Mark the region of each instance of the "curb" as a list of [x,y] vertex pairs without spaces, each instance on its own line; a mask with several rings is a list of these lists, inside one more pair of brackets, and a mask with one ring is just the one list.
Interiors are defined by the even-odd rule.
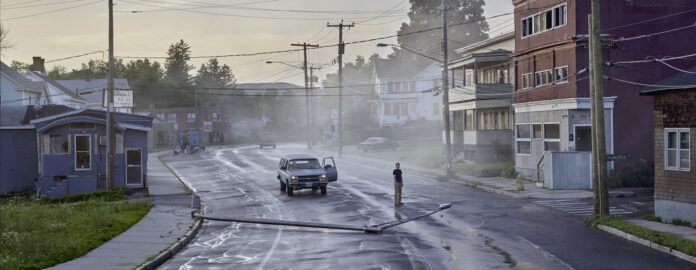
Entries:
[[691,263],[696,264],[696,256],[692,256],[666,246],[661,245],[639,237],[633,235],[622,231],[615,228],[600,224],[596,227],[601,230],[620,237],[628,240],[634,242],[638,243],[651,248],[671,255]]
[[202,224],[202,220],[198,218],[196,222],[193,226],[193,228],[189,229],[185,235],[184,233],[183,239],[177,241],[165,251],[161,252],[158,256],[135,269],[140,270],[148,270],[155,269],[167,261],[186,246],[190,242],[192,238],[196,236]]
[[[202,225],[203,221],[200,219],[196,219],[196,220],[192,227],[178,240],[165,250],[160,252],[155,258],[142,264],[142,265],[133,269],[139,270],[150,270],[155,269],[170,259],[181,250],[196,236]],[[193,190],[171,169],[167,163],[162,160],[158,154],[158,161],[162,163],[176,178],[190,190]],[[193,192],[190,193],[194,196],[196,195]],[[203,206],[201,201],[201,203],[201,209]]]

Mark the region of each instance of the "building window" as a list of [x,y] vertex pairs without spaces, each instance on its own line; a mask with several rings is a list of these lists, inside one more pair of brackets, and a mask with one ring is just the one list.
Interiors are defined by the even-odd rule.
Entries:
[[75,135],[75,170],[91,170],[91,144],[90,135]]
[[43,154],[70,154],[70,135],[52,135],[54,134],[48,135],[43,135]]
[[563,4],[554,8],[542,11],[542,12],[535,14],[521,20],[520,29],[521,27],[521,36],[522,38],[549,30],[566,25],[566,20],[567,13],[566,11],[567,5]]
[[176,123],[177,122],[176,115],[175,113],[171,113],[169,114],[168,114],[167,118],[167,122],[174,123]]
[[690,171],[690,130],[687,128],[665,128],[665,170]]
[[466,110],[465,113],[465,130],[475,130],[474,127],[474,121],[473,110]]
[[394,91],[394,84],[393,82],[389,82],[388,85],[388,93],[393,93]]
[[417,90],[416,87],[416,83],[415,81],[411,81],[410,84],[410,90],[411,92],[415,92]]
[[555,77],[554,81],[558,84],[561,83],[567,83],[568,77],[568,66],[564,66],[566,67],[559,67],[554,69]]
[[195,123],[196,121],[196,113],[187,113],[187,122],[191,123]]
[[531,130],[530,132],[531,124],[517,124],[516,127],[516,154],[529,155],[531,154]]
[[158,113],[160,114],[156,114],[156,116],[159,120],[164,122],[166,120],[165,118],[165,114]]
[[220,122],[221,120],[221,114],[217,112],[212,112],[211,115],[211,120],[214,122]]
[[525,73],[527,74],[523,74],[522,77],[521,82],[522,80],[522,89],[526,89],[534,86],[530,84],[533,82],[531,82],[532,78],[532,73]]
[[541,124],[532,124],[532,138],[535,139],[542,139],[542,137]]
[[560,124],[557,123],[553,124],[543,124],[544,136],[544,151],[560,151]]

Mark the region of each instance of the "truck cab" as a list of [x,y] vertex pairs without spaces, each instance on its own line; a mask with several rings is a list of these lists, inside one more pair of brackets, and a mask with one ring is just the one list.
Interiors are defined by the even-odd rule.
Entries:
[[288,155],[281,157],[278,167],[278,174],[277,178],[280,184],[280,191],[287,191],[288,196],[293,196],[294,190],[309,189],[315,190],[320,189],[322,194],[326,194],[328,183],[337,181],[337,171],[333,157],[325,157],[320,164],[318,159],[309,155],[300,154],[302,155]]

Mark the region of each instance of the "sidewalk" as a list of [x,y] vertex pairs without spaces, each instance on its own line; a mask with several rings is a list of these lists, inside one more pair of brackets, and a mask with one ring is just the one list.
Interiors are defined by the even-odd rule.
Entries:
[[157,154],[148,154],[148,169],[147,178],[150,197],[134,200],[141,201],[150,201],[155,205],[141,220],[126,231],[117,236],[80,258],[57,265],[48,269],[132,269],[138,266],[150,269],[156,267],[155,262],[163,263],[163,261],[153,259],[162,251],[169,248],[180,248],[194,236],[200,226],[200,222],[194,222],[190,215],[191,211],[191,197],[182,183],[178,179],[159,159]]
[[[465,175],[458,172],[457,168],[453,168],[457,177],[449,180],[463,182],[468,186],[510,197],[526,199],[570,199],[593,198],[593,192],[586,190],[552,190],[541,187],[537,187],[535,183],[525,181],[523,185],[525,190],[517,191],[517,184],[515,179],[511,179],[500,177],[480,177]],[[650,229],[661,232],[668,233],[681,238],[696,242],[696,229],[657,222],[635,219],[625,221]],[[689,262],[696,264],[696,256],[691,256],[683,253],[626,233],[613,228],[600,225],[600,229],[631,241],[639,243],[659,251],[664,252]],[[387,169],[392,169],[394,166],[394,162],[374,158],[361,155],[343,153],[342,159],[366,163]],[[434,169],[424,168],[401,162],[401,168],[406,173],[415,173],[427,176],[445,177],[444,169]],[[312,150],[321,156],[336,155],[337,153],[320,149]],[[621,195],[627,195],[625,191],[610,192],[610,196]]]

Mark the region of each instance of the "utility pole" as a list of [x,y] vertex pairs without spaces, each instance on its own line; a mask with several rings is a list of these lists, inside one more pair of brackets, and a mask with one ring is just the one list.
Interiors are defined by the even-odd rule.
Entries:
[[592,76],[592,80],[590,84],[594,85],[594,96],[591,98],[595,108],[593,117],[596,118],[592,127],[593,139],[593,150],[596,150],[597,161],[599,201],[599,217],[609,216],[607,173],[605,130],[603,95],[602,49],[601,47],[600,24],[600,5],[599,0],[592,0],[591,5],[591,21],[589,27],[589,36],[590,54],[592,58],[590,71]]
[[346,27],[349,29],[355,26],[354,22],[349,25],[343,23],[343,19],[339,24],[334,24],[334,25],[327,23],[327,27],[338,27],[339,29],[338,59],[338,63],[339,69],[338,68],[339,82],[339,101],[338,124],[338,141],[339,157],[343,156],[342,155],[342,146],[343,148],[342,139],[342,100],[343,86],[342,63],[342,56],[345,51],[345,45],[343,42],[343,28]]
[[452,160],[451,137],[450,130],[449,107],[449,103],[448,92],[449,88],[448,71],[448,61],[447,26],[447,0],[442,0],[443,34],[442,48],[443,52],[443,61],[442,82],[441,82],[443,94],[442,98],[443,108],[443,122],[445,130],[446,149],[445,149],[447,165],[446,171],[448,176],[451,176]]
[[114,56],[113,33],[113,0],[108,0],[109,18],[109,64],[107,80],[108,95],[107,116],[107,150],[106,148],[107,156],[107,180],[106,178],[107,185],[107,189],[114,189],[114,154],[115,150],[114,117],[113,113],[114,109]]
[[[593,69],[589,69],[589,76],[590,80],[589,87],[590,97],[591,129],[591,144],[592,176],[593,198],[593,216],[600,216],[600,197],[599,188],[598,153],[596,146],[597,137],[595,137],[596,119],[595,115],[596,111],[595,92],[594,84],[592,82],[594,77],[592,73]],[[593,59],[591,50],[588,50],[588,66],[592,65]],[[592,14],[588,14],[588,33],[592,27]],[[588,34],[588,43],[591,43],[592,36]]]
[[291,46],[299,46],[303,47],[304,55],[304,60],[303,64],[304,76],[306,100],[306,120],[309,133],[308,132],[307,144],[307,148],[310,149],[312,148],[311,143],[312,145],[311,135],[313,132],[313,128],[310,123],[310,96],[308,83],[307,64],[307,47],[319,47],[319,45],[314,45],[310,44],[306,43],[298,44],[300,43],[291,44]]
[[[314,128],[316,128],[316,122],[317,106],[316,102],[317,102],[315,95],[312,95],[311,100],[311,120],[314,125]],[[316,93],[314,91],[314,79],[313,72],[315,69],[317,70],[322,68],[316,68],[312,66],[309,67],[310,71],[309,82],[312,93]],[[311,138],[312,140],[312,144],[314,144],[318,136],[316,135],[321,135],[321,133],[317,134],[320,131],[316,130],[313,130]]]

